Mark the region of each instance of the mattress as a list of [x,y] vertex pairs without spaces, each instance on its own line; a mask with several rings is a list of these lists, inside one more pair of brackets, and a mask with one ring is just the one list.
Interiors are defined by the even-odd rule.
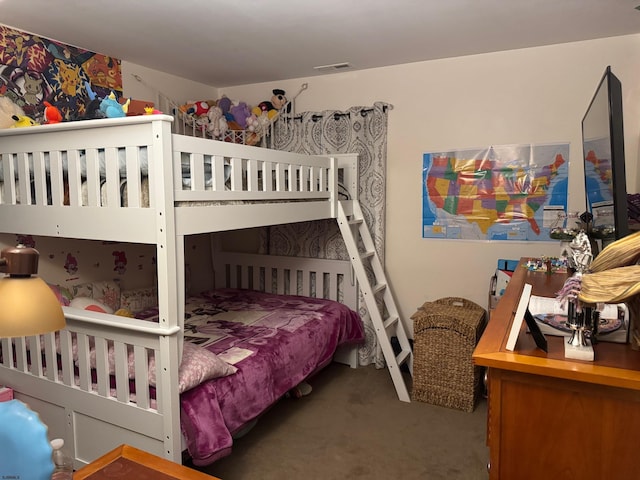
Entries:
[[[191,157],[188,153],[182,152],[181,157],[182,181],[184,187],[190,187],[191,183]],[[137,157],[139,164],[141,176],[147,176],[149,172],[148,155],[148,149],[145,147],[138,147],[138,153]],[[126,178],[127,172],[126,150],[118,147],[117,152],[118,170],[121,178]],[[99,175],[101,179],[106,179],[106,168],[107,156],[104,149],[96,150]],[[210,155],[203,155],[205,182],[205,186],[211,186],[212,182],[212,161],[213,157]],[[80,174],[83,179],[87,177],[87,163],[86,154],[84,151],[80,153]],[[68,159],[67,152],[61,151],[60,156],[63,172],[68,172]],[[44,152],[44,164],[46,173],[50,173],[50,153]],[[229,164],[224,164],[225,182],[229,177],[231,169]],[[33,172],[34,164],[33,155],[28,155],[29,169]],[[4,182],[4,167],[3,162],[0,162],[0,182]],[[17,168],[17,159],[14,158],[14,168]]]

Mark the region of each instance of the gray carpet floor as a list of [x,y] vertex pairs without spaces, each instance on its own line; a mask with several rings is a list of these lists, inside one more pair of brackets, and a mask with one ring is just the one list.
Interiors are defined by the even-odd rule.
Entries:
[[354,369],[338,364],[332,364],[309,380],[314,390],[303,398],[284,398],[263,415],[252,430],[234,442],[232,454],[207,467],[196,469],[225,480],[313,479],[374,480],[380,479],[427,480],[486,480],[488,456],[486,444],[486,400],[481,399],[472,413],[416,402],[407,403],[398,401],[389,372],[371,366]]

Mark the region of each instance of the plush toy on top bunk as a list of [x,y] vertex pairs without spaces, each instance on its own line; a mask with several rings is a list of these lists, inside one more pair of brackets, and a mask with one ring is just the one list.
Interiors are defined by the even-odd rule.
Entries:
[[269,119],[270,120],[275,117],[284,106],[287,105],[287,111],[290,111],[290,104],[288,105],[287,99],[285,96],[285,91],[281,89],[276,89],[272,90],[273,94],[270,101],[263,101],[258,104],[258,106],[252,109],[252,113],[259,117],[261,115],[266,114]]
[[40,125],[36,121],[29,117],[25,115],[17,116],[19,115],[13,115],[12,118],[15,122],[8,128],[20,128],[33,126]]
[[211,107],[215,105],[215,100],[206,100],[204,101],[197,101],[189,102],[179,107],[179,111],[183,114],[185,119],[199,130],[205,133],[209,124],[208,113]]
[[63,116],[59,109],[54,105],[47,101],[44,101],[43,104],[45,106],[44,113],[44,122],[47,124],[52,124],[59,123],[63,121]]
[[101,100],[100,107],[100,111],[102,111],[107,118],[118,118],[125,117],[127,112],[128,102],[123,105],[119,103],[114,92],[111,92],[109,96]]
[[13,126],[16,121],[15,117],[19,118],[25,116],[24,110],[10,99],[9,97],[5,96],[0,96],[0,128],[9,128]]
[[246,122],[248,131],[258,136],[258,139],[267,134],[267,130],[271,120],[266,113],[261,113],[257,116],[256,113],[252,113],[250,117],[247,118]]
[[228,123],[221,108],[218,106],[213,106],[207,111],[208,123],[207,128],[212,137],[218,139],[222,137],[224,133],[228,128]]
[[215,139],[236,143],[241,143],[249,145],[257,145],[268,132],[268,126],[285,106],[290,109],[284,90],[274,88],[273,95],[270,101],[264,101],[252,108],[244,101],[233,101],[224,95],[219,100],[192,101],[180,106],[178,109],[189,124],[206,134]]
[[89,82],[85,82],[84,86],[86,91],[88,100],[85,104],[83,109],[71,114],[71,120],[86,120],[108,118],[121,118],[126,116],[130,100],[128,99],[122,103],[118,100],[116,95],[113,91],[107,96],[103,98],[99,97],[97,92],[93,90],[92,86]]

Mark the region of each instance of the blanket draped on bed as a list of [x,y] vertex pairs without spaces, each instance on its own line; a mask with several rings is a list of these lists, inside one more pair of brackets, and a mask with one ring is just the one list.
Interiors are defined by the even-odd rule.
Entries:
[[189,452],[195,465],[207,465],[231,452],[232,435],[263,412],[292,388],[330,362],[337,347],[344,344],[360,342],[365,338],[360,315],[343,305],[334,301],[295,296],[274,295],[247,290],[219,289],[190,300],[186,304],[185,340],[200,344],[238,368],[235,374],[211,380],[183,393],[181,397],[182,414],[181,421]]

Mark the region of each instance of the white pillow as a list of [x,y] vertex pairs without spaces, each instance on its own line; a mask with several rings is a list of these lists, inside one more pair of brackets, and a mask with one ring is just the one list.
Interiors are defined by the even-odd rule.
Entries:
[[114,310],[110,307],[101,302],[91,298],[83,297],[74,297],[70,302],[69,306],[75,308],[97,312],[104,313],[113,314]]

